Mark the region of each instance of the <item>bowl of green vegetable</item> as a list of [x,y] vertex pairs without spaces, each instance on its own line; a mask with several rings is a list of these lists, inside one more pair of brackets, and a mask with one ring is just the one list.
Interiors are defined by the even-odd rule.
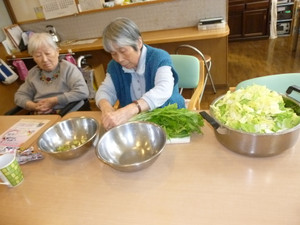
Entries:
[[61,121],[55,124],[46,130],[38,139],[37,143],[38,147],[41,151],[46,153],[56,158],[61,159],[71,159],[76,158],[82,155],[92,148],[97,140],[99,132],[99,124],[95,119],[87,117],[76,117]]
[[214,100],[210,107],[210,116],[205,112],[200,113],[215,129],[215,134],[218,141],[230,150],[240,154],[256,157],[263,157],[277,155],[294,146],[298,138],[300,130],[300,115],[298,114],[300,106],[298,102],[286,96],[284,96],[261,85],[252,85],[226,94]]

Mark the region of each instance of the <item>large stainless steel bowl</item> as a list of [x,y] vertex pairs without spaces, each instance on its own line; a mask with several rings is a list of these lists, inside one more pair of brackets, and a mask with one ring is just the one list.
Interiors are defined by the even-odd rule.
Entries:
[[[292,128],[282,131],[274,133],[252,133],[236,130],[229,127],[219,121],[215,116],[212,108],[210,108],[210,115],[203,111],[200,114],[214,127],[215,135],[219,142],[231,151],[241,154],[249,156],[258,157],[264,157],[277,155],[290,148],[294,146],[298,138],[300,131],[300,124],[299,124]],[[286,102],[288,99],[291,105],[292,104],[299,111],[300,104],[292,99],[283,96]],[[212,105],[216,104],[219,101],[224,97],[224,95],[219,97],[213,101]]]
[[[98,135],[99,125],[95,119],[86,117],[74,117],[57,123],[48,129],[39,137],[38,142],[38,148],[42,151],[54,157],[61,159],[69,159],[76,158],[80,156],[89,150],[97,140],[95,139]],[[68,149],[70,143],[74,142],[74,140],[85,140],[80,142],[80,144],[71,146]],[[65,150],[59,150],[63,146]]]
[[165,147],[166,141],[166,133],[161,127],[155,124],[147,122],[128,122],[128,123],[115,127],[104,134],[99,141],[96,149],[96,153],[99,159],[113,168],[120,171],[135,171],[140,170],[149,166],[155,161]]

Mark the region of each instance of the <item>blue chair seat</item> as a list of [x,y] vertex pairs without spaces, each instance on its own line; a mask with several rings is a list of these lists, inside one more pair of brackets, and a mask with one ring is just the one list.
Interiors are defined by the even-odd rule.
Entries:
[[[283,95],[285,95],[287,90],[289,86],[296,85],[300,86],[300,73],[287,73],[285,74],[281,74],[264,76],[250,79],[240,82],[236,87],[236,89],[247,87],[247,86],[255,84],[259,85],[263,85],[270,89],[279,93]],[[300,94],[296,92],[292,92],[290,96],[300,102]]]
[[204,89],[204,67],[203,62],[200,62],[197,57],[189,55],[171,54],[171,58],[173,62],[174,67],[179,77],[178,86],[181,90],[184,88],[194,89],[191,99],[186,100],[187,104],[187,108],[191,110],[200,110],[200,105],[201,99],[200,97],[202,96]]

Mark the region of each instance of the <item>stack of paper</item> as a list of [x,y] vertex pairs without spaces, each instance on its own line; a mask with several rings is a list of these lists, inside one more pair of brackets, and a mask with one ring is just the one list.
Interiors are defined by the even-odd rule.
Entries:
[[8,27],[5,27],[4,30],[5,33],[7,37],[8,37],[15,47],[15,48],[19,48],[19,46],[21,42],[22,38],[22,34],[23,32],[19,25],[15,24]]

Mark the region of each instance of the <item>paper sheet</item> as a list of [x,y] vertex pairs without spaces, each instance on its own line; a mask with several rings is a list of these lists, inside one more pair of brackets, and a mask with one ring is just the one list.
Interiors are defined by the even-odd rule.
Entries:
[[79,3],[78,7],[80,12],[82,12],[92,10],[103,8],[103,4],[102,0],[80,0],[78,1]]
[[22,38],[22,34],[23,32],[19,25],[15,24],[12,25],[7,27],[4,27],[4,30],[7,36],[11,41],[15,47],[16,48],[18,48]]
[[43,126],[47,124],[50,120],[46,120],[28,119],[21,119],[10,128],[2,134],[1,133],[0,140],[0,151],[2,148],[9,147],[19,147],[24,143],[43,127]]
[[20,50],[15,47],[15,46],[7,36],[6,38],[3,42],[2,40],[2,45],[3,45],[6,51],[6,52],[8,55],[12,55],[14,52],[18,52]]
[[86,44],[90,44],[96,41],[98,39],[88,39],[86,40],[82,40],[76,41],[71,44],[75,45]]
[[96,39],[92,39],[78,40],[66,40],[61,42],[60,44],[61,46],[76,45],[89,44],[93,43],[98,39],[94,38]]
[[40,3],[43,8],[44,16],[45,14],[45,19],[49,19],[56,18],[60,17],[74,14],[78,13],[78,11],[75,0],[39,0]]

